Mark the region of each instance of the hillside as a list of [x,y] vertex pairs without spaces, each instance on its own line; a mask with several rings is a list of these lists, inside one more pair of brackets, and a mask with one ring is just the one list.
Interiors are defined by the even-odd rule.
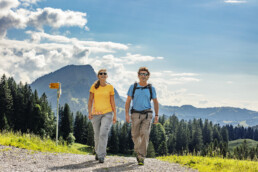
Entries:
[[247,141],[247,145],[249,148],[256,147],[258,143],[258,141],[257,141],[250,139],[239,139],[237,140],[229,141],[228,146],[231,153],[234,149],[235,148],[240,146],[244,141],[245,140]]

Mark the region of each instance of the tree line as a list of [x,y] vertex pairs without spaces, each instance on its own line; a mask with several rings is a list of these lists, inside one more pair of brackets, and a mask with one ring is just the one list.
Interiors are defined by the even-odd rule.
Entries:
[[226,125],[227,131],[228,129],[229,138],[230,142],[231,140],[244,139],[252,139],[256,141],[258,141],[258,129],[257,129],[253,127],[244,127],[239,125],[235,127],[234,127],[231,125]]
[[[258,140],[258,131],[250,127],[246,128],[240,126],[234,127],[231,125],[221,126],[218,124],[214,124],[209,120],[195,119],[187,121],[178,119],[176,115],[172,115],[167,118],[164,115],[159,118],[159,123],[151,126],[150,137],[150,143],[148,149],[148,157],[152,157],[170,154],[176,154],[181,155],[190,154],[206,156],[220,156],[232,158],[245,159],[247,158],[254,159],[258,157],[258,147],[255,149],[250,149],[244,145],[236,148],[232,154],[228,149],[228,144],[229,140],[241,139],[248,138]],[[17,84],[12,77],[8,78],[3,74],[0,83],[0,130],[6,130],[21,131],[22,133],[29,132],[45,137],[55,138],[56,118],[47,99],[47,97],[44,92],[39,98],[37,91],[33,91],[28,84],[23,85],[22,83]],[[71,144],[75,141],[79,143],[85,144],[94,147],[94,134],[92,125],[88,118],[80,112],[72,113],[67,103],[59,109],[59,140]],[[115,154],[133,154],[133,145],[131,133],[131,125],[127,123],[118,122],[111,127],[108,144],[108,152]]]

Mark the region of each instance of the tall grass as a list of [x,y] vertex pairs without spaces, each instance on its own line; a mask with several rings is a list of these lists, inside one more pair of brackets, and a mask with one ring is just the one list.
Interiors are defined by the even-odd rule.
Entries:
[[0,145],[11,146],[22,148],[35,151],[48,152],[66,153],[83,154],[89,154],[91,151],[90,147],[80,144],[76,143],[71,146],[65,145],[67,144],[61,145],[56,145],[55,141],[52,140],[48,138],[43,139],[33,134],[23,134],[19,132],[16,133],[12,132],[8,132],[2,131],[4,132],[0,132]]
[[181,164],[181,165],[195,169],[196,169],[201,172],[258,172],[258,162],[253,161],[243,160],[225,159],[217,157],[210,157],[194,156],[190,155],[180,156],[173,155],[169,156],[157,157],[157,159],[164,161],[172,162]]

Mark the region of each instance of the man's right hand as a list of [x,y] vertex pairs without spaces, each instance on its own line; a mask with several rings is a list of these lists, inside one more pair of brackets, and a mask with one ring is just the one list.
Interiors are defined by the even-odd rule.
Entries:
[[130,123],[130,118],[129,114],[126,114],[126,122],[129,123]]

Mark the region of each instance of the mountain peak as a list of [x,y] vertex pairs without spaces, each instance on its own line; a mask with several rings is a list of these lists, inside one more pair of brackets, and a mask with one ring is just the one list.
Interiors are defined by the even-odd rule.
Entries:
[[72,80],[76,79],[74,78],[75,76],[77,79],[81,79],[85,77],[85,78],[90,76],[94,81],[97,80],[96,74],[92,66],[90,65],[67,65],[55,71],[40,77],[30,84],[33,86],[37,83],[40,82],[46,78],[50,82],[61,82],[70,78]]

